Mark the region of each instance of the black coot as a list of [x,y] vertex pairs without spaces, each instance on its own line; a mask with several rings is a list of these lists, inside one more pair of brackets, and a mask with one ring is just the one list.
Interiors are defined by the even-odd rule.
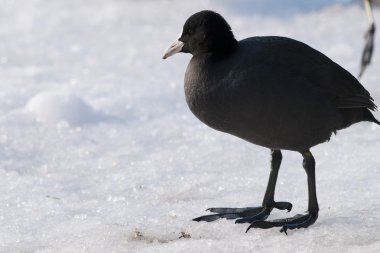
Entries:
[[[191,53],[193,56],[186,70],[185,81],[186,100],[191,111],[203,122],[214,129],[232,134],[245,140],[271,149],[271,170],[267,189],[261,206],[242,208],[209,208],[215,214],[198,217],[195,221],[212,221],[219,218],[236,219],[237,223],[249,222],[251,227],[265,228],[282,227],[282,231],[309,226],[317,220],[319,207],[317,200],[315,182],[315,161],[309,149],[314,146],[329,140],[332,133],[361,121],[368,121],[380,124],[371,113],[376,107],[369,93],[355,77],[323,54],[303,43],[292,39],[274,36],[262,37],[253,37],[239,41],[235,39],[230,27],[222,16],[212,11],[201,11],[191,16],[184,25],[182,35],[165,51],[164,59],[178,52]],[[281,149],[297,151],[303,155],[303,166],[307,174],[309,199],[307,214],[294,216],[290,218],[270,221],[265,221],[273,208],[290,211],[292,207],[291,202],[274,202],[275,185],[282,158]]]

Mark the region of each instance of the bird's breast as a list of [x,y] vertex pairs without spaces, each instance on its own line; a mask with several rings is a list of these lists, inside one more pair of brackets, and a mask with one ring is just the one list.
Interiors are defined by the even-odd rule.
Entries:
[[[243,86],[251,88],[255,86],[251,81],[249,85],[243,85],[239,82],[235,83],[230,81],[239,79],[239,73],[230,68],[226,68],[226,64],[215,62],[212,64],[206,61],[202,61],[198,60],[194,57],[190,62],[187,68],[185,76],[185,95],[187,104],[194,115],[205,124],[217,130],[225,132],[232,133],[241,128],[240,123],[246,126],[254,124],[254,118],[250,117],[255,114],[255,110],[246,103],[254,104],[255,97],[251,90],[246,94],[239,94],[244,92]],[[243,119],[248,107],[250,110],[249,115],[249,122]],[[240,84],[241,87],[235,87]],[[251,100],[249,102],[244,100]]]
[[226,127],[228,123],[227,111],[226,107],[228,103],[227,98],[219,88],[215,87],[209,87],[207,83],[199,81],[195,81],[187,80],[185,83],[185,93],[186,101],[192,113],[200,120],[207,125],[215,129],[222,131],[226,131]]

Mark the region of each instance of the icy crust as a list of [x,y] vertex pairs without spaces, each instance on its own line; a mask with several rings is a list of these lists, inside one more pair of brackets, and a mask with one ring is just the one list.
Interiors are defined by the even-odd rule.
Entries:
[[108,118],[100,112],[96,111],[81,98],[71,92],[63,91],[47,91],[39,93],[31,98],[27,103],[25,108],[26,112],[32,114],[38,122],[51,124],[65,122],[73,126],[89,124],[99,122]]
[[[239,207],[260,205],[269,173],[269,151],[208,128],[195,119],[186,106],[183,93],[183,75],[190,56],[179,54],[165,61],[161,60],[161,53],[178,35],[184,21],[191,14],[202,9],[213,9],[220,12],[230,23],[238,39],[254,35],[273,34],[292,37],[305,42],[325,53],[353,73],[357,74],[366,22],[361,5],[339,5],[337,1],[331,6],[309,1],[317,7],[294,12],[290,1],[270,1],[272,9],[280,8],[291,14],[278,17],[266,11],[249,15],[240,8],[232,8],[229,1],[64,1],[19,0],[2,2],[0,13],[0,252],[141,252],[145,253],[174,252],[380,252],[380,193],[379,174],[380,127],[366,123],[362,123],[340,132],[327,143],[311,149],[317,161],[317,190],[321,210],[318,221],[308,229],[290,231],[287,237],[276,229],[246,231],[247,225],[237,225],[225,220],[209,223],[191,221],[209,207],[222,206]],[[279,175],[276,197],[277,201],[291,201],[295,207],[290,214],[275,210],[271,219],[304,212],[307,207],[306,176],[303,170],[301,156],[293,152],[283,152],[283,162]],[[380,104],[380,66],[376,52],[372,63],[361,82]],[[253,8],[259,1],[253,1],[246,9]],[[380,21],[380,13],[376,8],[375,18]],[[376,49],[380,48],[380,40],[376,40]]]

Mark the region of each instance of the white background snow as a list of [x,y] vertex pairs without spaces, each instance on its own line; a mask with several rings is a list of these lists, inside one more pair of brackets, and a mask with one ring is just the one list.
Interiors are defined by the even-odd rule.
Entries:
[[[190,1],[76,0],[1,0],[0,15],[0,252],[243,252],[380,252],[380,157],[380,127],[369,123],[361,123],[340,132],[329,141],[312,149],[317,162],[317,190],[321,210],[319,220],[310,228],[290,231],[287,237],[277,229],[263,230],[253,229],[246,233],[247,224],[238,225],[226,220],[210,223],[190,221],[203,213],[206,208],[216,206],[256,206],[261,204],[269,172],[269,150],[210,129],[197,120],[188,110],[183,93],[183,75],[191,55],[180,53],[165,61],[161,59],[162,52],[178,35],[185,20],[196,11],[209,8],[219,12],[229,21],[238,40],[255,35],[283,35],[303,41],[320,50],[356,75],[359,69],[359,63],[367,22],[361,2],[342,1],[290,1],[260,0],[218,1],[194,0]],[[279,218],[304,212],[307,207],[306,176],[302,167],[302,158],[298,153],[285,151],[276,193],[276,200],[293,202],[294,208],[291,213],[275,211],[270,218]],[[380,105],[380,39],[377,35],[375,57],[361,81]],[[375,9],[375,17],[380,23],[380,10]]]

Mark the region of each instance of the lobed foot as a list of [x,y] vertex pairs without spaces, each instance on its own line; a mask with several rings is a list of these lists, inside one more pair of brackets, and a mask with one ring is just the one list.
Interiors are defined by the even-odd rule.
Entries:
[[202,221],[211,222],[221,218],[232,219],[237,219],[235,223],[251,223],[255,221],[262,221],[266,219],[269,215],[273,208],[276,208],[282,210],[286,210],[290,211],[292,207],[292,204],[288,202],[275,202],[269,207],[256,207],[234,208],[210,208],[206,210],[215,213],[210,215],[201,216],[193,219],[195,221]]
[[276,227],[281,227],[283,228],[279,231],[284,233],[287,234],[287,229],[294,230],[292,229],[306,228],[311,225],[314,224],[318,217],[318,214],[311,214],[310,213],[303,215],[299,214],[294,216],[294,217],[282,219],[278,219],[271,221],[264,221],[266,220],[252,222],[250,226],[247,228],[246,232],[247,232],[252,228],[259,228],[266,229]]

